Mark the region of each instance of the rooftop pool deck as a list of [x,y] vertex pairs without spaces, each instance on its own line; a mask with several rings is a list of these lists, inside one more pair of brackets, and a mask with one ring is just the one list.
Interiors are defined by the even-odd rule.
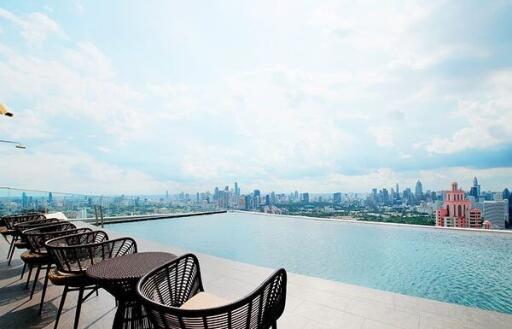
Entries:
[[[278,322],[279,329],[468,329],[510,329],[512,325],[512,315],[426,299],[298,274],[288,268],[288,288],[286,310]],[[53,328],[53,323],[62,291],[61,287],[49,286],[42,317],[37,314],[42,278],[33,299],[29,301],[27,291],[23,290],[24,280],[18,280],[22,265],[18,254],[12,267],[8,267],[5,261],[0,262],[0,328]],[[218,257],[199,252],[194,252],[200,260],[205,289],[229,300],[235,300],[245,295],[256,287],[272,272],[273,268],[254,265]],[[84,303],[80,320],[80,328],[111,328],[115,311],[114,300],[106,291],[101,290],[98,297],[94,296]],[[134,233],[140,251],[168,251],[179,255],[193,250],[186,248],[175,247],[155,241],[141,238]],[[72,326],[77,295],[75,291],[68,296],[59,328],[68,328]],[[111,238],[127,235],[114,228],[118,224],[105,226],[104,230],[108,232]],[[0,238],[0,254],[5,255],[8,248],[6,241]],[[161,221],[140,222],[146,225],[153,225]],[[93,227],[89,224],[78,222],[80,226]],[[163,221],[177,221],[173,219]]]

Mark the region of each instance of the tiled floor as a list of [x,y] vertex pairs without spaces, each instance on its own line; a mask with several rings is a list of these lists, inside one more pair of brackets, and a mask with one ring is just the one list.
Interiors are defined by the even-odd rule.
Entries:
[[[492,312],[392,293],[289,273],[287,301],[285,313],[278,322],[279,329],[342,329],[462,329],[512,329],[512,315]],[[22,264],[18,258],[10,268],[5,262],[0,262],[0,328],[52,328],[62,288],[49,285],[46,301],[42,317],[38,316],[37,311],[40,294],[39,289],[32,300],[28,302],[28,292],[23,289],[23,282],[18,279]],[[200,260],[205,289],[228,299],[236,299],[249,292],[271,273],[272,269],[232,261],[198,253]],[[80,323],[80,328],[110,328],[115,311],[114,300],[106,291],[101,290],[98,297],[93,296],[83,305]],[[77,293],[70,293],[58,328],[72,328]],[[175,248],[170,248],[153,242],[137,240],[140,251],[159,250],[181,254],[186,251]],[[7,250],[7,243],[1,238],[0,245],[0,256],[5,257]],[[109,231],[107,226],[105,230],[113,237],[118,236]]]

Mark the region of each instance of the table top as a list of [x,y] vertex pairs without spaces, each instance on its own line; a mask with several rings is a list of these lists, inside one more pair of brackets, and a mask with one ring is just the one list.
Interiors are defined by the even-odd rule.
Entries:
[[173,254],[164,252],[141,252],[108,259],[98,263],[88,268],[86,272],[87,275],[92,278],[101,281],[110,281],[133,280],[139,279],[153,269],[176,258],[177,256]]

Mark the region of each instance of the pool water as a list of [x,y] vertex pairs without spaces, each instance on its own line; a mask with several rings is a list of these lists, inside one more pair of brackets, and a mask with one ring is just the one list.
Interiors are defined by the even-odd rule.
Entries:
[[242,262],[273,268],[283,267],[291,272],[373,288],[512,314],[512,234],[487,233],[420,228],[405,226],[378,225],[338,222],[234,212],[224,214],[128,223],[109,225],[109,229],[135,237]]

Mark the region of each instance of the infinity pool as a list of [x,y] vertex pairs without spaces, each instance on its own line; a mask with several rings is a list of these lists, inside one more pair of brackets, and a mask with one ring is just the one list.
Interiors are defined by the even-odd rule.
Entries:
[[324,221],[287,217],[234,212],[224,214],[128,223],[109,225],[109,229],[135,237],[234,260],[272,268],[283,267],[292,272],[353,284],[410,295],[508,313],[512,313],[512,234],[484,233],[395,226]]

